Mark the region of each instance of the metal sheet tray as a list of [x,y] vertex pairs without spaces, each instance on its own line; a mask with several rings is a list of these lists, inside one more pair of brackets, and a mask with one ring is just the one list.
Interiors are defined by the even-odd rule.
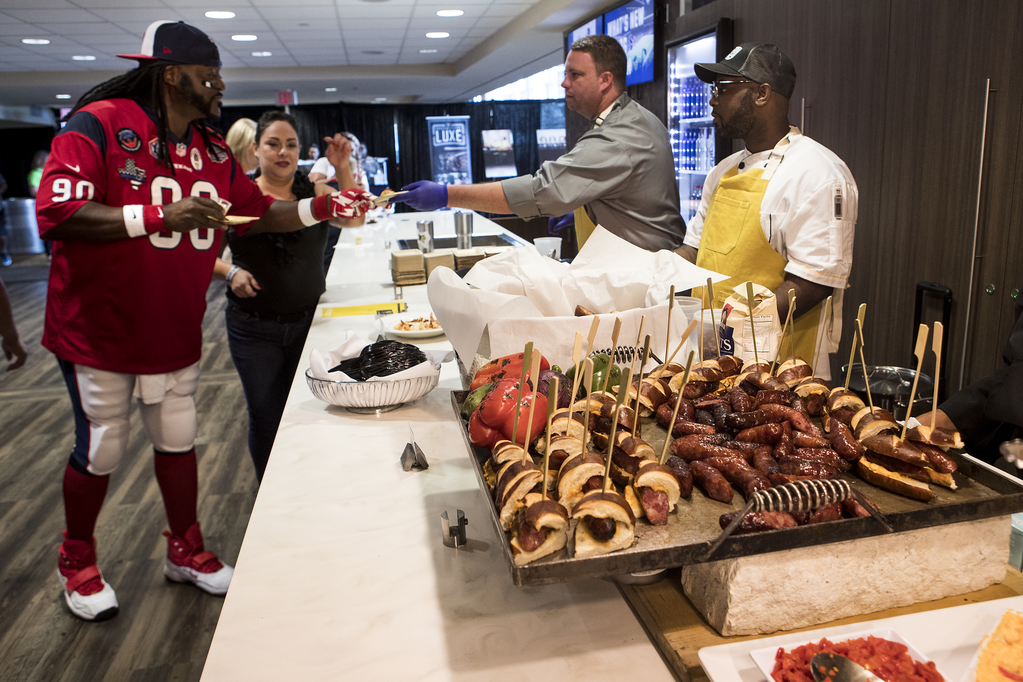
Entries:
[[[602,556],[579,558],[570,557],[575,523],[571,526],[567,548],[524,566],[515,566],[508,541],[502,543],[502,549],[516,586],[540,585],[588,578],[620,576],[633,573],[700,563],[700,557],[720,534],[719,515],[742,508],[745,500],[737,493],[729,504],[707,499],[697,487],[689,500],[681,500],[665,526],[655,526],[638,519],[635,531],[636,540],[631,548]],[[953,491],[933,484],[934,498],[926,504],[876,487],[852,475],[843,474],[844,478],[880,509],[896,532],[1023,512],[1023,481],[1010,476],[966,454],[952,452],[959,468],[953,476],[959,489]],[[874,518],[858,518],[730,537],[715,552],[713,560],[752,555],[849,540],[884,534],[887,530]],[[489,501],[490,517],[499,537],[508,538],[500,526],[499,514],[484,478],[482,467],[490,452],[470,444],[466,422],[459,416],[459,408],[468,391],[452,391],[451,400],[481,491]],[[642,425],[642,436],[659,454],[667,434],[666,429],[648,419]]]

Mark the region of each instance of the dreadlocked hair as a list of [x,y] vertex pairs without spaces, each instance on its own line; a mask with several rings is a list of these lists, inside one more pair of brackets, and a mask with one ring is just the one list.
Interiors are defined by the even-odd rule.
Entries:
[[[153,109],[156,115],[156,125],[158,137],[157,162],[171,169],[175,174],[167,140],[168,136],[168,118],[164,94],[164,74],[169,64],[158,60],[146,63],[140,63],[137,68],[97,85],[82,96],[71,111],[61,121],[67,121],[84,106],[98,101],[122,98],[131,99],[144,103]],[[204,122],[196,121],[196,127],[207,149],[212,153],[216,153],[209,135],[210,130]]]

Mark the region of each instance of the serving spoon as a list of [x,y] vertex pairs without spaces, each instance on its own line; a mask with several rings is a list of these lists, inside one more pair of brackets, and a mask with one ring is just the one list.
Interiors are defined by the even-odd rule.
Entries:
[[857,663],[839,654],[829,653],[817,653],[812,659],[810,665],[812,674],[815,682],[882,682],[881,678]]

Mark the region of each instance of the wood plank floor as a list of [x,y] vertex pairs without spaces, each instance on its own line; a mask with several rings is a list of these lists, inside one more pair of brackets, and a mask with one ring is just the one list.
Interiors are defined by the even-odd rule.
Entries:
[[[66,609],[56,574],[57,549],[65,523],[60,481],[73,443],[73,422],[69,397],[54,357],[40,346],[46,290],[45,281],[20,281],[7,273],[27,274],[20,266],[39,266],[32,258],[0,271],[11,297],[18,330],[30,353],[26,366],[14,372],[0,372],[0,681],[198,681],[224,601],[190,586],[167,582],[161,573],[167,543],[160,533],[167,527],[162,501],[153,473],[152,449],[133,410],[128,455],[113,476],[96,531],[99,567],[117,592],[121,613],[104,623],[85,623]],[[224,284],[214,281],[208,291],[201,379],[197,395],[198,413],[199,516],[208,547],[230,564],[235,563],[258,487],[246,446],[247,415],[244,397],[228,351],[223,316]]]

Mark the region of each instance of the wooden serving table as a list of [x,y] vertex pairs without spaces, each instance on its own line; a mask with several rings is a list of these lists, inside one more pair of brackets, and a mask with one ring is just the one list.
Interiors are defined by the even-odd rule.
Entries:
[[[650,585],[619,585],[619,589],[662,652],[669,664],[682,680],[698,681],[709,679],[698,658],[698,651],[705,647],[762,639],[758,636],[723,637],[707,623],[682,592],[679,568],[667,572],[665,579]],[[937,600],[838,620],[832,622],[790,631],[785,634],[816,631],[835,626],[857,623],[866,623],[908,614],[913,614],[1023,595],[1023,574],[1008,566],[1004,582],[978,591]]]

